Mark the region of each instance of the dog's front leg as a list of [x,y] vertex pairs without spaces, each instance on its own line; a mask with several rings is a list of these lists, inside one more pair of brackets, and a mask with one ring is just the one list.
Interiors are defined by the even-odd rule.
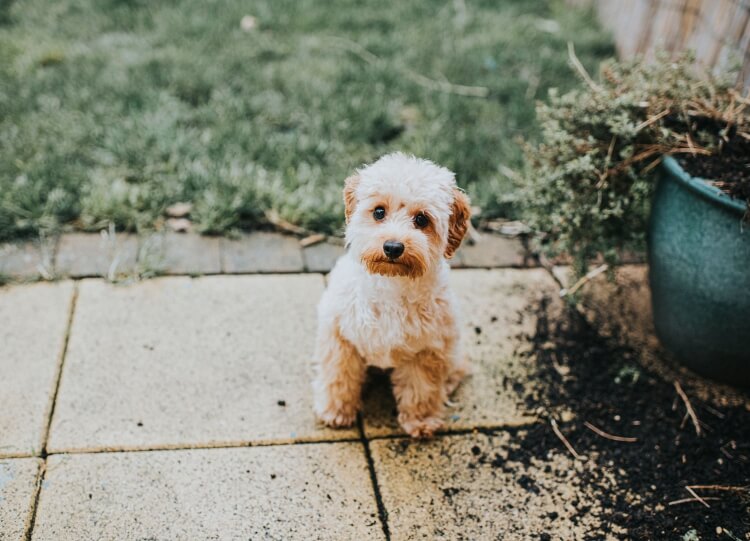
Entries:
[[315,412],[319,419],[330,427],[347,427],[353,424],[361,404],[361,392],[365,374],[365,363],[352,344],[341,335],[337,325],[333,324],[330,328],[320,329],[315,356],[315,365],[316,375],[313,383]]
[[448,363],[446,358],[438,352],[427,350],[421,352],[412,358],[402,359],[396,364],[392,376],[394,391],[399,411],[398,420],[403,429],[412,437],[423,438],[431,437],[435,432],[443,426],[444,404],[446,397],[446,380],[448,369]]

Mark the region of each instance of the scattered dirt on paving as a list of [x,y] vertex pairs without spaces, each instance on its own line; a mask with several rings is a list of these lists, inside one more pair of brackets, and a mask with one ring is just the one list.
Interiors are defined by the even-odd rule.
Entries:
[[[596,511],[605,532],[627,530],[627,539],[709,539],[750,540],[750,411],[750,392],[740,392],[749,399],[737,407],[717,406],[700,401],[686,385],[685,390],[698,417],[703,434],[698,436],[672,381],[666,381],[643,365],[637,351],[621,344],[617,337],[603,337],[573,309],[563,317],[548,317],[549,303],[544,302],[531,310],[538,319],[536,334],[524,338],[534,345],[528,357],[532,366],[534,386],[521,394],[529,410],[543,411],[547,419],[528,430],[510,452],[509,460],[529,464],[546,458],[550,448],[569,453],[551,428],[550,418],[556,419],[562,432],[576,451],[596,462],[596,467],[579,469],[581,481],[592,485],[600,501]],[[710,507],[696,500],[670,505],[670,502],[694,498],[685,487],[696,485],[739,487],[731,490],[694,489]],[[608,440],[585,426],[585,422],[612,435],[638,438],[634,443]],[[608,481],[613,475],[617,488],[613,490]],[[582,517],[592,511],[583,508],[577,511]],[[518,479],[532,487],[533,479]],[[600,539],[600,534],[592,533],[587,539]]]

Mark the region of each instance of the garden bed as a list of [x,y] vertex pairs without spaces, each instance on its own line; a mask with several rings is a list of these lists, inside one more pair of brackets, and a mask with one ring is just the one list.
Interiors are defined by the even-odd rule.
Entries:
[[[526,407],[546,410],[548,421],[529,431],[511,460],[549,460],[549,449],[570,452],[550,428],[549,419],[558,419],[560,432],[577,454],[596,462],[597,467],[581,469],[584,483],[596,487],[601,522],[628,532],[628,539],[712,539],[723,533],[727,539],[744,539],[750,528],[750,416],[747,405],[750,394],[740,392],[746,403],[727,402],[722,404],[699,399],[686,384],[686,392],[678,380],[670,381],[646,366],[638,349],[622,345],[616,335],[604,337],[575,311],[562,318],[547,318],[547,305],[531,309],[540,320],[536,333],[530,338],[535,346],[530,356],[536,384],[525,395]],[[582,519],[590,510],[590,504],[581,501],[578,509]],[[605,479],[616,478],[616,490],[607,489]],[[607,532],[591,532],[591,539],[600,539]],[[688,403],[696,415],[694,419],[687,412]]]

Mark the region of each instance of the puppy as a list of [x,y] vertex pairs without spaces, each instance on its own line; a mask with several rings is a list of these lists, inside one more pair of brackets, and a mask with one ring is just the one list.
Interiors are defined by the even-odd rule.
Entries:
[[341,257],[330,274],[328,286],[318,307],[318,334],[313,363],[315,378],[313,384],[315,413],[324,423],[333,427],[351,426],[361,405],[361,392],[367,365],[392,370],[391,379],[399,411],[398,420],[402,428],[413,437],[430,437],[443,425],[444,403],[468,370],[468,361],[461,348],[457,318],[457,304],[448,282],[449,268],[448,262],[459,246],[469,226],[470,208],[467,196],[458,189],[452,172],[429,161],[400,153],[385,156],[346,179],[344,189],[347,253]]

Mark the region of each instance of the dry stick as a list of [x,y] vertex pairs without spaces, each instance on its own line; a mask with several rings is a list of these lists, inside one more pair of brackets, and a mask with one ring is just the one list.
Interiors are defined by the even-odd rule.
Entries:
[[308,236],[316,233],[291,223],[284,219],[274,210],[269,210],[265,212],[265,217],[268,222],[280,229],[284,231],[298,235]]
[[705,507],[710,508],[710,505],[694,491],[691,487],[687,486],[686,489],[695,499],[702,503]]
[[562,433],[559,429],[557,423],[554,419],[549,419],[553,430],[556,435],[562,442],[568,450],[576,459],[581,460],[585,460],[585,457],[576,452],[576,451]]
[[662,162],[663,158],[663,157],[660,156],[657,158],[648,165],[643,169],[643,173],[647,173],[650,171]]
[[689,413],[686,412],[682,420],[679,428],[680,428],[681,431],[684,427],[689,418],[690,418]]
[[586,284],[597,276],[608,270],[609,267],[608,264],[603,264],[589,272],[583,277],[576,282],[571,288],[567,289],[562,289],[560,292],[560,296],[563,297],[573,294]]
[[653,116],[640,123],[635,129],[636,133],[637,132],[651,125],[670,113],[672,111],[669,109],[667,109]]
[[[686,503],[696,502],[700,502],[702,500],[695,498],[684,498],[686,499],[681,499],[668,502],[668,506],[678,505]],[[703,500],[706,501],[715,501],[721,499],[717,497],[704,497]]]
[[715,485],[691,485],[686,488],[697,490],[717,490],[722,491],[745,492],[750,492],[750,486],[737,486]]
[[628,437],[613,435],[606,432],[598,428],[587,421],[583,423],[585,426],[598,435],[604,438],[615,441],[622,442],[628,442],[632,443],[638,441],[636,437]]
[[683,390],[678,380],[674,380],[674,385],[676,390],[684,402],[687,409],[687,413],[689,414],[695,428],[696,433],[699,437],[701,434],[701,430],[699,421],[697,416],[693,408],[689,399]]
[[572,42],[568,42],[568,50],[569,58],[571,62],[576,69],[584,80],[590,87],[593,90],[597,92],[601,91],[601,87],[593,81],[580,61],[576,55],[575,52],[574,46]]

